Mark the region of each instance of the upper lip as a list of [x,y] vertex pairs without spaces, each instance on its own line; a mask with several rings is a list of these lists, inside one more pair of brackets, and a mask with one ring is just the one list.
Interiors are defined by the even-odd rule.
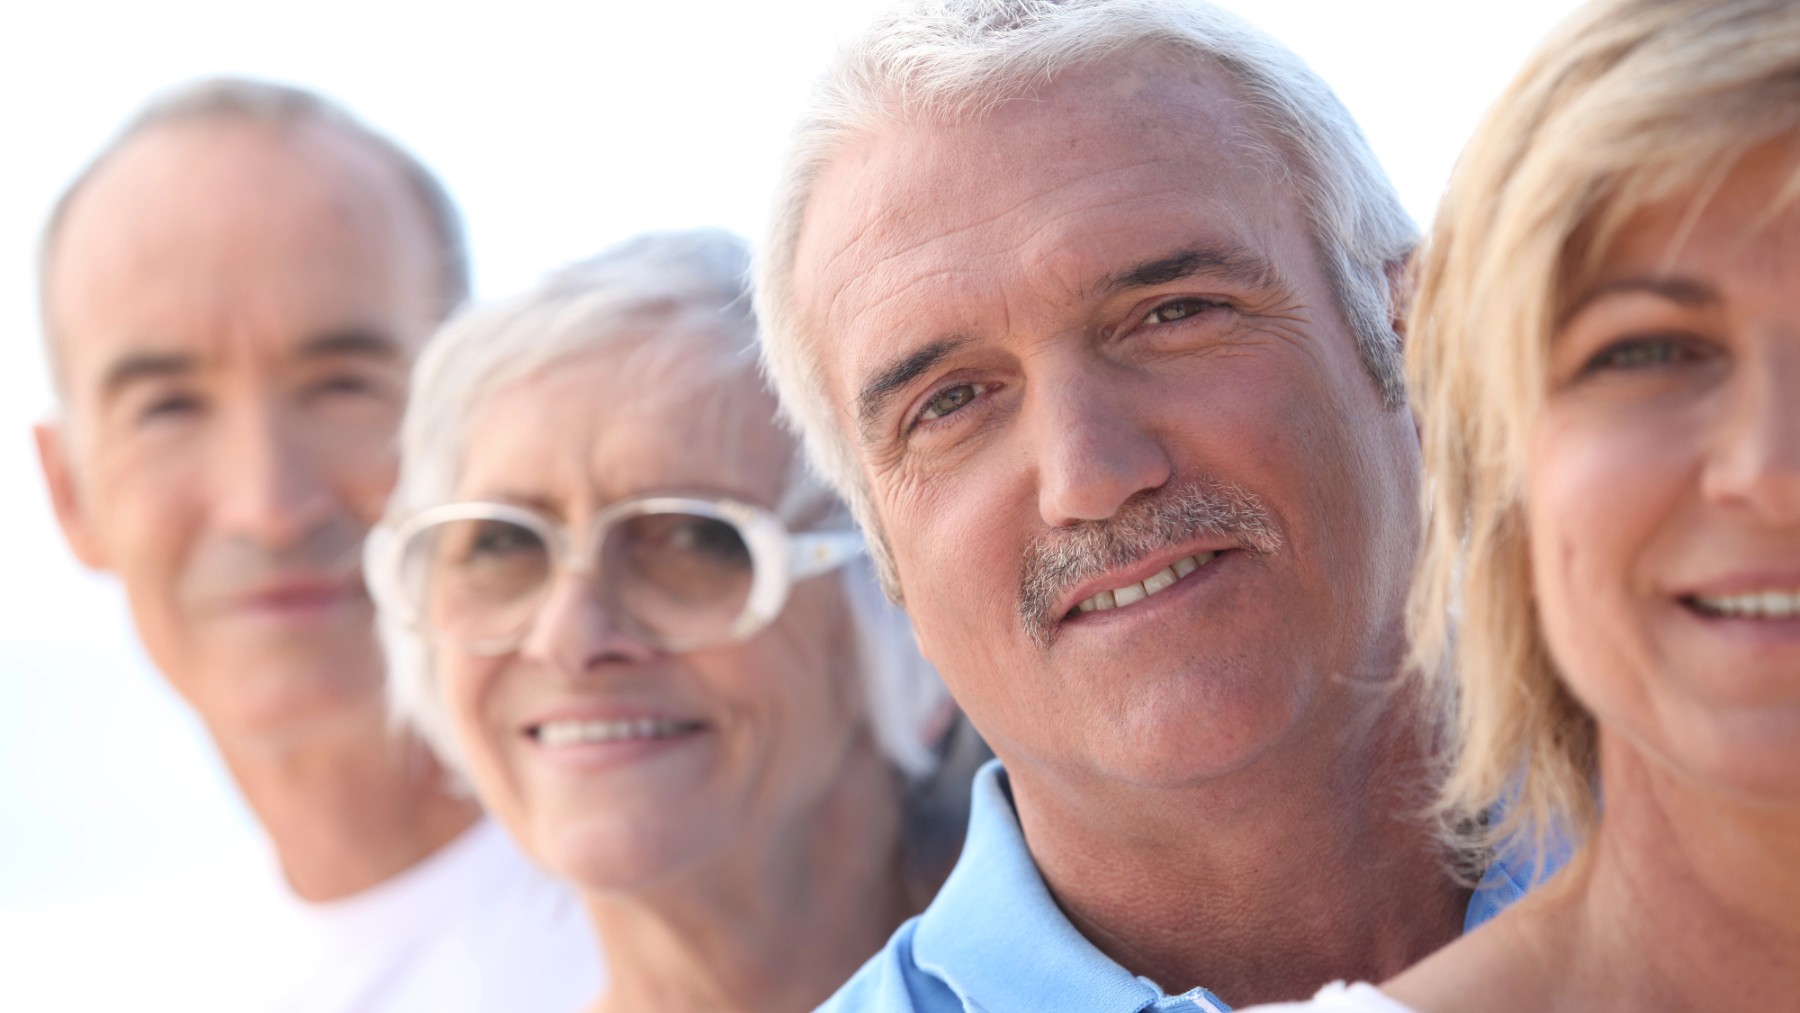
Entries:
[[1725,575],[1697,582],[1678,592],[1677,597],[1687,598],[1718,597],[1769,591],[1791,592],[1800,588],[1800,566],[1776,568],[1764,568]]
[[1054,616],[1059,621],[1083,601],[1101,592],[1140,582],[1184,558],[1204,553],[1217,553],[1241,547],[1237,543],[1217,536],[1209,535],[1146,556],[1128,566],[1107,571],[1080,584],[1059,598]]

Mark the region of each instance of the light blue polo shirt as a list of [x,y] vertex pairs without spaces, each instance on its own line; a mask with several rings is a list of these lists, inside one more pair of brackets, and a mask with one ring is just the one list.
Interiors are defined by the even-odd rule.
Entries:
[[[958,864],[927,911],[901,925],[887,945],[820,1009],[821,1013],[996,1013],[1015,1010],[1037,1013],[1140,1013],[1144,1011],[1180,1011],[1184,1013],[1227,1013],[1231,1008],[1203,988],[1170,997],[1146,979],[1135,976],[1099,951],[1071,925],[1055,902],[1029,855],[998,761],[990,761],[975,776],[967,838]],[[1465,926],[1471,929],[1525,892],[1521,879],[1497,866],[1474,893]]]

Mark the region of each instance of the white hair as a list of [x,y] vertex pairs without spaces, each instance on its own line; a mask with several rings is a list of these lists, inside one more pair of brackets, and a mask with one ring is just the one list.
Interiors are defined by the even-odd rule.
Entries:
[[[428,344],[413,373],[413,387],[401,433],[402,467],[384,522],[371,537],[384,538],[394,522],[455,497],[472,421],[494,394],[574,358],[605,352],[614,356],[617,376],[681,375],[684,393],[703,388],[710,395],[694,402],[695,411],[718,411],[717,437],[729,456],[733,442],[749,436],[727,424],[729,407],[762,383],[756,367],[756,330],[745,288],[749,254],[742,241],[726,233],[708,230],[645,235],[550,276],[523,295],[469,310],[455,318]],[[937,759],[932,744],[949,704],[936,672],[917,651],[906,616],[882,598],[870,562],[862,557],[838,575],[856,637],[858,665],[876,743],[898,768],[915,779],[931,773]],[[463,772],[460,749],[450,731],[429,642],[385,609],[378,621],[389,664],[389,696],[397,721],[415,727],[452,771]],[[840,502],[806,467],[798,445],[792,445],[777,513],[788,524],[812,526],[849,519]]]
[[1275,163],[1285,168],[1313,234],[1316,249],[1367,367],[1392,408],[1405,398],[1399,340],[1390,322],[1396,297],[1389,280],[1417,243],[1417,231],[1356,124],[1326,84],[1289,50],[1253,26],[1202,0],[905,0],[877,19],[823,77],[798,127],[781,178],[758,274],[757,312],[764,325],[764,366],[779,393],[786,419],[799,432],[813,461],[871,534],[871,549],[890,595],[899,591],[850,440],[834,419],[816,345],[826,337],[812,332],[796,300],[794,273],[797,246],[816,179],[843,149],[894,124],[977,119],[1009,99],[1030,95],[1066,70],[1144,48],[1158,47],[1228,74],[1253,121],[1266,131]]

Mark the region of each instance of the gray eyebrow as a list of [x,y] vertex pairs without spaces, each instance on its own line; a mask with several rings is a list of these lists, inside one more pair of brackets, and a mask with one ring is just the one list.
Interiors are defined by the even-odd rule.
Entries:
[[951,337],[932,342],[886,365],[863,384],[856,399],[856,417],[859,430],[866,441],[888,406],[901,390],[968,340],[964,337]]
[[1141,262],[1102,279],[1097,290],[1104,296],[1132,289],[1158,286],[1198,275],[1210,275],[1257,288],[1285,287],[1285,281],[1273,264],[1261,256],[1239,247],[1194,246]]

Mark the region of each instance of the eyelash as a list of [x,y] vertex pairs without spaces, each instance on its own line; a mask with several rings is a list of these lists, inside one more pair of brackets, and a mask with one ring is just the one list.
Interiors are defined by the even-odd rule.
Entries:
[[187,395],[170,395],[155,399],[138,412],[137,419],[139,425],[146,425],[162,419],[183,415],[199,410],[200,403],[197,398]]
[[1685,341],[1671,336],[1646,336],[1617,341],[1600,350],[1585,363],[1580,371],[1583,376],[1605,372],[1630,372],[1665,368],[1701,358],[1703,353]]
[[366,394],[374,392],[377,386],[372,380],[359,375],[340,375],[325,378],[315,383],[313,389],[320,394]]
[[[1193,297],[1184,297],[1166,301],[1151,308],[1140,320],[1140,326],[1153,326],[1171,324],[1197,317],[1212,309],[1223,308],[1224,304],[1213,300]],[[1153,319],[1157,314],[1176,307],[1191,307],[1192,311],[1183,314],[1171,320],[1157,320]]]

